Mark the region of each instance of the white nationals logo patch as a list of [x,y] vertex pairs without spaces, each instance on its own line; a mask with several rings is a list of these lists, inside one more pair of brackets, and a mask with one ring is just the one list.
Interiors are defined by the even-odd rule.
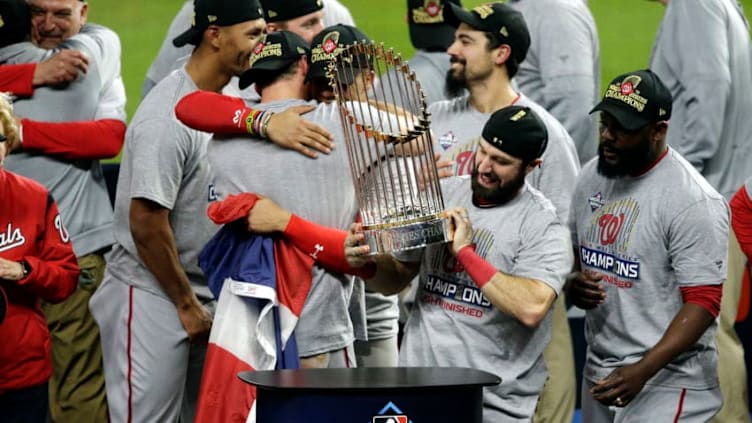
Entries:
[[451,131],[439,137],[438,141],[443,150],[446,150],[457,143],[457,139],[455,135]]
[[588,200],[591,210],[591,212],[594,212],[605,204],[605,202],[603,199],[602,193],[598,192],[589,198]]
[[5,232],[0,233],[0,252],[9,250],[22,245],[27,241],[21,232],[20,228],[13,228],[12,224],[9,222],[5,231]]

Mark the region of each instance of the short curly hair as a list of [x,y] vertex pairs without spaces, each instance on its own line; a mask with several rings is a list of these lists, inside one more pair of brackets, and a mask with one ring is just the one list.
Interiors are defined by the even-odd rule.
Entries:
[[19,135],[19,128],[13,114],[13,108],[11,98],[7,93],[0,93],[0,125],[3,135],[10,141],[14,141],[18,139]]

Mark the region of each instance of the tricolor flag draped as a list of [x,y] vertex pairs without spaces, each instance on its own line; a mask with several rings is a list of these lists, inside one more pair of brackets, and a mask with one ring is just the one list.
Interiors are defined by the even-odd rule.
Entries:
[[236,374],[243,371],[299,367],[293,332],[311,286],[313,258],[298,249],[284,239],[251,234],[246,229],[244,219],[258,198],[252,194],[241,194],[213,204],[209,207],[208,214],[215,223],[226,224],[210,241],[199,256],[200,264],[208,278],[210,288],[218,300],[205,361],[195,422],[200,423],[240,422],[253,421],[255,413],[251,413],[256,395],[255,388],[239,379]]

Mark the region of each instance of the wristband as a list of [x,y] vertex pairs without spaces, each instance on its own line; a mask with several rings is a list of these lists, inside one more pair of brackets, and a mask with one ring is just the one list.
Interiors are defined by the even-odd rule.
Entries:
[[465,271],[476,284],[481,289],[489,282],[498,271],[498,270],[475,252],[475,245],[468,245],[461,248],[457,255],[457,260],[463,267]]
[[258,117],[263,113],[257,110],[248,109],[248,114],[245,119],[246,131],[250,134],[255,136],[259,133],[255,129],[254,124],[258,119]]

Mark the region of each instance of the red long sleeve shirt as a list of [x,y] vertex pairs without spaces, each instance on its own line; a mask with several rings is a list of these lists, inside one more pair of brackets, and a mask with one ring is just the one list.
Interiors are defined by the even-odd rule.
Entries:
[[33,77],[36,67],[35,63],[26,64],[4,65],[0,66],[0,91],[5,92],[10,92],[16,96],[21,97],[27,97],[33,95]]
[[126,129],[125,123],[116,119],[103,119],[92,121],[62,122],[44,122],[27,119],[22,119],[23,150],[39,151],[47,155],[59,156],[67,160],[94,160],[110,158],[116,156],[123,146]]

